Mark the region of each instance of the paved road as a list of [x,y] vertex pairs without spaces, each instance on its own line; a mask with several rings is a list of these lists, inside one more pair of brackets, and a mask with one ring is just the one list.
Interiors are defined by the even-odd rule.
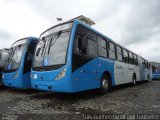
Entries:
[[[95,90],[72,94],[56,93],[47,92],[32,90],[22,90],[10,88],[2,88],[0,92],[0,119],[9,120],[34,120],[41,119],[41,120],[45,119],[50,120],[54,118],[57,119],[71,120],[72,119],[87,119],[95,117],[100,114],[102,115],[115,114],[120,114],[118,115],[126,114],[130,115],[141,114],[160,114],[160,81],[152,81],[150,82],[140,83],[134,87],[127,85],[119,86],[113,89],[113,91],[107,94],[103,95],[98,94]],[[156,118],[157,120],[157,115]]]

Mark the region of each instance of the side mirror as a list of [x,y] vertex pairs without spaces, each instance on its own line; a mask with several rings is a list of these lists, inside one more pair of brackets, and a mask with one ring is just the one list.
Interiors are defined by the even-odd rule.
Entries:
[[41,50],[41,48],[38,48],[37,53],[36,51],[36,56],[38,56]]

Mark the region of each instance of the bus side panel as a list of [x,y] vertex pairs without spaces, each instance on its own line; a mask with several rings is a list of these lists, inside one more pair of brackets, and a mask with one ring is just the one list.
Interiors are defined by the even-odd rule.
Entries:
[[115,84],[114,70],[114,67],[115,61],[113,60],[100,57],[99,58],[99,81],[101,81],[102,76],[104,72],[109,72],[111,76],[112,86],[116,85]]
[[93,59],[80,67],[81,68],[76,69],[72,74],[72,78],[73,90],[74,92],[79,91],[87,90],[92,89],[99,88],[100,84],[98,77],[98,58],[94,58],[96,59]]
[[23,74],[23,79],[22,77],[23,83],[24,88],[31,88],[30,76],[30,72],[26,72],[28,73]]
[[136,77],[136,81],[140,81],[140,71],[139,66],[134,66]]
[[[20,70],[20,69],[14,72],[8,73],[3,73],[4,78],[2,80],[4,85],[9,87],[13,87],[22,88],[23,86],[22,76],[23,76]],[[16,77],[17,72],[18,74],[17,78],[14,78],[15,75]]]
[[139,73],[139,68],[138,66],[126,63],[117,61],[115,61],[114,70],[115,81],[115,85],[126,84],[124,83],[129,83],[133,82],[133,74],[137,75],[136,76],[136,79],[138,82],[140,74]]
[[145,80],[151,80],[152,78],[152,73],[150,69],[145,69]]
[[121,62],[115,61],[114,70],[115,81],[115,85],[123,84],[127,82],[129,80],[128,77],[128,73],[126,72],[129,72],[124,69],[126,69],[125,65],[126,64]]
[[[104,72],[109,72],[111,76],[112,85],[115,85],[114,78],[114,62],[115,61],[104,58],[96,58],[92,60],[75,71],[74,71],[72,75],[73,87],[74,92],[79,91],[87,90],[91,89],[100,88],[101,83],[101,79]],[[84,71],[86,72],[83,72]]]

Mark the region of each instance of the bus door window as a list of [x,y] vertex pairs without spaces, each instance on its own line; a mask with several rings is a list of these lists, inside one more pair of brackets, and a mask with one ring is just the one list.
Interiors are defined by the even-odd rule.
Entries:
[[126,63],[128,63],[129,59],[128,52],[126,49],[123,49],[123,61]]
[[113,42],[109,42],[109,58],[115,60],[116,58],[115,45]]
[[107,44],[106,40],[102,39],[104,38],[98,37],[97,36],[98,40],[98,52],[99,56],[107,58]]
[[25,58],[24,65],[23,73],[25,73],[29,72],[31,68],[33,55],[35,50],[36,44],[37,46],[37,41],[31,41],[31,43],[28,43],[27,49],[26,52],[27,50]]
[[85,34],[81,33],[83,34],[78,34],[76,35],[77,39],[76,37],[76,42],[77,46],[73,46],[76,48],[76,51],[82,54],[86,54],[87,50],[87,46],[88,42],[87,44],[88,40],[87,42]]
[[122,48],[121,47],[117,45],[116,47],[117,53],[117,60],[121,62],[123,61]]
[[78,29],[77,27],[77,32],[76,32],[74,44],[73,49],[73,71],[78,68],[90,61],[91,59],[97,56],[97,42],[95,41],[96,39],[96,35],[91,32],[85,28],[80,26],[79,27]]

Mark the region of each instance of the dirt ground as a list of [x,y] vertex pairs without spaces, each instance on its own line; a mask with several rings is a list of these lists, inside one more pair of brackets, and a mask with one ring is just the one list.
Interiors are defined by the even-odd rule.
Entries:
[[[135,119],[146,118],[150,117],[154,119],[160,119],[160,81],[154,81],[139,83],[135,86],[130,85],[126,85],[120,86],[113,88],[112,92],[103,95],[94,90],[77,93],[72,94],[47,92],[34,90],[23,90],[12,88],[7,88],[1,87],[0,94],[0,120],[44,120],[49,120],[54,119],[59,120],[64,119],[62,120],[81,119]],[[143,116],[147,114],[149,116]]]

